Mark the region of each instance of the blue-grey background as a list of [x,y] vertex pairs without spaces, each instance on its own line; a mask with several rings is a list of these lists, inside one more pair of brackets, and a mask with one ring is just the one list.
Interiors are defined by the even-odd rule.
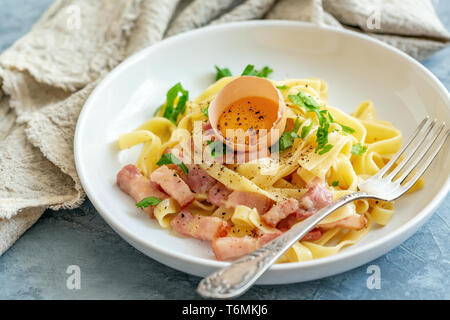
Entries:
[[[81,207],[75,210],[46,211],[39,221],[21,237],[13,247],[0,257],[0,299],[198,299],[195,290],[199,279],[167,267],[147,257],[126,243],[103,220],[87,199]],[[254,287],[241,298],[248,299],[450,299],[450,238],[449,234],[450,214],[450,194],[445,199],[429,221],[413,236],[403,244],[382,257],[366,265],[336,276],[310,282],[286,285]],[[53,0],[0,0],[0,53],[8,48],[16,39],[25,34]],[[449,88],[450,84],[450,47],[421,62]],[[81,290],[70,290],[66,288],[67,270],[68,265],[78,265],[81,269]],[[377,264],[381,270],[381,289],[368,290],[366,283],[368,277],[367,266]],[[440,1],[437,6],[438,13],[445,26],[450,30],[450,1]]]

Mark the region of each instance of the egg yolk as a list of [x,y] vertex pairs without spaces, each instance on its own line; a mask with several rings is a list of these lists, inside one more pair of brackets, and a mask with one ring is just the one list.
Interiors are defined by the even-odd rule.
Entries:
[[240,99],[232,103],[226,108],[219,118],[217,127],[225,138],[229,140],[232,138],[227,136],[227,129],[233,130],[234,143],[237,143],[238,136],[234,130],[242,129],[245,134],[245,144],[249,144],[249,136],[253,136],[258,137],[262,129],[269,131],[272,127],[278,116],[278,104],[268,98],[254,96]]

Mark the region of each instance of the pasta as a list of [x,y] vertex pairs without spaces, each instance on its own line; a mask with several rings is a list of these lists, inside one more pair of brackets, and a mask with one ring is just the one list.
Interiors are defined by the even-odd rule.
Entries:
[[[186,101],[185,110],[171,119],[166,118],[168,102],[149,120],[135,130],[120,136],[118,142],[119,149],[125,149],[137,145],[143,145],[136,166],[145,178],[154,181],[153,172],[165,164],[159,163],[165,153],[172,150],[180,151],[182,162],[188,164],[193,158],[197,168],[189,165],[185,168],[207,173],[209,179],[222,184],[227,194],[228,198],[219,203],[211,199],[211,188],[194,193],[194,197],[183,208],[165,188],[164,181],[159,184],[169,195],[154,206],[152,213],[162,228],[170,228],[180,212],[187,212],[200,221],[221,221],[229,228],[221,238],[242,238],[258,241],[267,235],[275,236],[283,231],[283,226],[288,224],[290,214],[276,225],[270,225],[259,210],[264,198],[273,207],[281,202],[290,200],[305,206],[294,212],[298,215],[310,214],[305,198],[314,199],[311,185],[322,180],[325,189],[335,200],[357,190],[358,183],[379,171],[401,147],[402,133],[388,122],[377,119],[373,102],[363,101],[352,114],[348,114],[328,104],[328,86],[322,79],[289,79],[281,81],[270,81],[278,88],[286,104],[286,128],[294,126],[292,146],[274,153],[264,157],[233,164],[213,160],[196,162],[196,156],[204,156],[205,150],[198,150],[193,141],[197,133],[206,133],[196,122],[208,125],[208,114],[205,110],[224,87],[239,77],[222,77],[195,99]],[[358,200],[339,209],[320,222],[314,235],[295,244],[279,259],[279,263],[304,261],[334,255],[345,247],[357,243],[369,232],[373,223],[383,226],[388,223],[394,212],[394,204],[370,200]],[[320,109],[306,108],[292,100],[292,96],[306,97],[316,102]],[[198,236],[198,225],[189,224],[189,231],[184,224],[176,230],[183,234],[204,239],[205,235]],[[237,205],[230,204],[236,196],[250,195],[258,197],[253,206],[243,204],[241,199]],[[319,149],[319,137],[324,127],[322,115],[327,120],[326,144]],[[175,161],[171,165],[179,176],[183,176],[179,162]],[[201,141],[202,148],[206,148],[213,141]],[[200,217],[210,217],[216,220],[201,220]],[[183,98],[176,96],[174,106]],[[191,176],[187,175],[185,182],[189,185]],[[423,181],[418,181],[417,188],[423,186]],[[209,148],[206,154],[213,153]]]

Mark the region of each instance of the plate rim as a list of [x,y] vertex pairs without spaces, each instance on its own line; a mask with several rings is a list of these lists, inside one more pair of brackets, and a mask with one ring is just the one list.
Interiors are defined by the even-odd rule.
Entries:
[[[76,168],[81,184],[88,198],[105,221],[125,240],[129,242],[125,236],[142,246],[167,256],[189,262],[203,265],[204,267],[217,268],[228,266],[231,262],[214,260],[168,250],[143,240],[135,236],[132,231],[124,227],[119,223],[114,218],[93,195],[91,187],[85,174],[81,158],[80,145],[82,130],[88,110],[92,107],[92,103],[97,93],[107,87],[109,82],[118,74],[129,65],[138,61],[152,52],[181,38],[220,30],[247,27],[277,27],[281,26],[297,28],[322,30],[368,41],[397,55],[411,63],[428,77],[437,88],[444,93],[445,99],[450,103],[450,95],[447,89],[435,75],[418,61],[400,50],[381,41],[364,34],[349,30],[317,25],[311,23],[296,21],[274,20],[255,20],[251,21],[232,22],[224,24],[204,27],[185,32],[162,40],[131,55],[115,67],[105,76],[91,93],[83,106],[77,121],[74,137],[74,156]],[[304,268],[317,267],[336,262],[351,259],[389,243],[397,241],[410,230],[414,230],[404,241],[416,232],[434,212],[450,190],[450,177],[449,175],[440,190],[424,208],[411,219],[388,235],[361,246],[352,251],[342,251],[335,255],[306,261],[277,264],[271,266],[270,271],[286,271]]]

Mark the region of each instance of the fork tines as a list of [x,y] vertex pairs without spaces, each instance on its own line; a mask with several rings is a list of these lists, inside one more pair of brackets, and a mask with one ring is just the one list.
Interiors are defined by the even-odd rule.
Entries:
[[[444,122],[438,125],[437,120],[426,117],[418,126],[407,143],[402,148],[376,175],[379,178],[401,184],[403,188],[407,190],[413,186],[429,166],[444,145],[449,135],[450,131]],[[395,167],[395,164],[400,158],[401,160]]]

